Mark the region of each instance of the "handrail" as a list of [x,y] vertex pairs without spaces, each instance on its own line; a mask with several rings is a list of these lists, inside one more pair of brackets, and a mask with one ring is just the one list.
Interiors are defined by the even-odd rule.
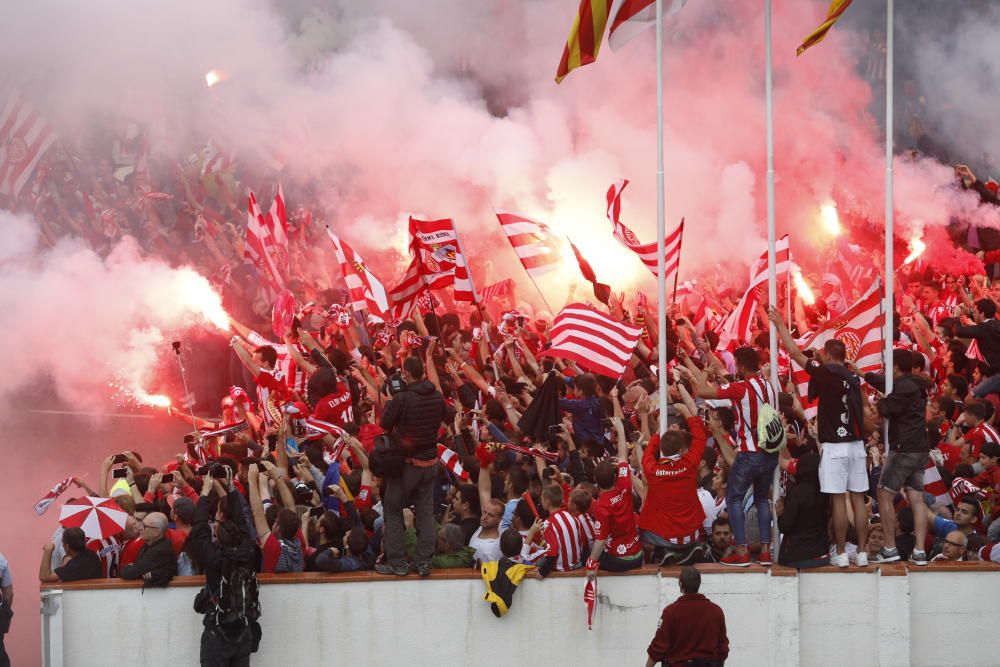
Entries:
[[[805,570],[806,574],[854,574],[873,573],[878,569],[883,576],[906,576],[911,573],[936,572],[1000,572],[1000,565],[981,562],[937,562],[924,567],[914,567],[901,563],[897,563],[861,568],[857,567],[841,568],[827,566]],[[326,573],[318,572],[279,574],[257,574],[258,580],[262,585],[315,584],[404,581],[418,581],[422,579],[413,573],[404,577],[380,575],[371,571],[345,573]],[[81,590],[140,589],[144,583],[140,580],[128,581],[117,579],[93,579],[74,582],[60,582],[40,584],[40,590],[58,589],[68,591]],[[755,564],[749,567],[736,568],[717,564],[696,564],[701,574],[762,574],[770,571],[771,576],[794,577],[800,573],[793,568],[775,565],[767,568]],[[680,568],[676,566],[659,568],[654,565],[647,565],[635,570],[619,573],[601,572],[599,577],[641,576],[679,577]],[[454,568],[454,569],[432,570],[428,580],[480,579],[478,570]],[[204,585],[204,576],[177,576],[170,582],[170,587],[200,587]],[[549,577],[558,578],[584,577],[583,569],[571,572],[553,572]]]

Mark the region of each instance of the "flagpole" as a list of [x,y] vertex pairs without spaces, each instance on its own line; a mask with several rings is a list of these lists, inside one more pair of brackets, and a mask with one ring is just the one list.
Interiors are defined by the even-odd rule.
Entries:
[[[894,262],[894,178],[893,174],[894,84],[894,0],[887,0],[886,55],[886,120],[885,124],[886,142],[885,224],[885,332],[884,336],[885,380],[885,394],[891,393],[893,386],[894,283],[895,279],[893,268]],[[889,452],[888,429],[888,420],[886,420],[883,436],[886,457]]]
[[[772,0],[765,0],[765,58],[766,62],[765,81],[766,107],[766,162],[768,257],[768,298],[770,306],[777,307],[776,248],[775,187],[773,133],[773,85],[772,62]],[[773,508],[780,494],[780,467],[776,466],[773,474],[771,500],[772,506],[772,541],[771,546],[773,557],[777,560],[780,538],[776,512]],[[776,392],[780,390],[778,375],[778,337],[774,322],[769,322],[770,368],[770,380]]]
[[556,313],[552,308],[548,302],[546,298],[540,289],[531,273],[526,271],[536,291],[542,300],[542,301],[548,310],[550,314],[554,316]]
[[658,269],[657,283],[658,295],[658,372],[659,432],[661,436],[665,433],[667,424],[667,347],[666,334],[667,326],[666,303],[665,248],[665,215],[663,127],[663,0],[656,0],[655,6],[656,22],[656,101],[657,123],[657,237]]

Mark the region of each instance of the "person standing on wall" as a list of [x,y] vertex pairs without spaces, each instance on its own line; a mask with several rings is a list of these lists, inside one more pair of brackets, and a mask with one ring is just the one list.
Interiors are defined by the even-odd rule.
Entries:
[[[405,383],[404,387],[394,390],[393,398],[387,403],[382,415],[381,426],[390,436],[393,447],[404,460],[398,474],[387,475],[383,504],[385,523],[384,549],[386,562],[375,567],[379,574],[402,576],[408,575],[411,565],[419,576],[429,576],[431,558],[434,554],[436,539],[433,500],[433,490],[437,475],[437,449],[438,431],[445,416],[446,401],[433,383],[426,379],[423,362],[418,357],[407,357],[402,366],[402,379]],[[413,563],[409,565],[405,562],[403,509],[413,504],[417,541]]]
[[699,593],[701,580],[700,573],[694,566],[684,566],[679,576],[680,597],[673,603],[664,608],[654,637],[647,650],[647,667],[661,663],[668,666],[681,665],[688,667],[722,667],[730,652],[723,609]]

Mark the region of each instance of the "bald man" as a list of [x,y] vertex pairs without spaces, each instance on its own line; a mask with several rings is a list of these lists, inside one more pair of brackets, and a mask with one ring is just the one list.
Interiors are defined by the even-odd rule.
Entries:
[[165,538],[168,521],[164,513],[154,512],[144,516],[140,537],[144,543],[135,562],[122,568],[121,578],[128,580],[143,579],[144,586],[166,586],[176,573],[177,563],[169,540]]
[[948,532],[942,544],[942,553],[933,558],[931,562],[952,562],[964,560],[964,556],[968,542],[968,536],[963,532],[959,530],[955,530]]

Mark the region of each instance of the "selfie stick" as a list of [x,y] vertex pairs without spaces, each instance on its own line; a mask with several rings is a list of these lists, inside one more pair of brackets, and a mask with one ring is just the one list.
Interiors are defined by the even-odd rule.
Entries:
[[185,399],[188,403],[192,424],[200,441],[201,436],[193,410],[193,403],[188,388],[185,371],[181,357],[181,341],[172,341],[172,347],[175,354],[179,368],[185,393]]

